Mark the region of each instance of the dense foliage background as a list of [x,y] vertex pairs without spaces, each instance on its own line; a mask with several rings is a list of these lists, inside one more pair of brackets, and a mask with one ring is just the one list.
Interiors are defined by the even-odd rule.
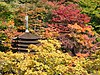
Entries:
[[[100,0],[0,0],[0,52],[0,74],[3,75],[92,75],[90,74],[99,75],[100,73]],[[30,45],[28,49],[28,53],[24,54],[25,53],[15,53],[9,52],[7,51],[11,51],[12,46],[11,45],[12,38],[16,37],[25,32],[25,19],[26,13],[29,17],[29,29],[30,33],[40,35],[45,40],[39,40],[40,44],[39,46],[34,45]],[[35,51],[32,54],[31,51]]]

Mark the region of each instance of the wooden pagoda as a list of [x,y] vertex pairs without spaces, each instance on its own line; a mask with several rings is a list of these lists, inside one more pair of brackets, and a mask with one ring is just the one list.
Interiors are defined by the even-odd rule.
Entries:
[[39,41],[40,37],[34,34],[34,35],[29,32],[28,27],[28,16],[26,16],[25,20],[26,18],[26,31],[22,34],[17,37],[13,38],[12,41],[12,48],[13,52],[19,51],[22,52],[27,52],[27,49],[30,44],[36,44],[34,45],[39,44],[38,39]]

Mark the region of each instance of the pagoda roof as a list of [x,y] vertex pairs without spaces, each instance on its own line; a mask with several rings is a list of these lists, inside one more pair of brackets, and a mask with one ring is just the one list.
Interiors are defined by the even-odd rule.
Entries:
[[29,32],[24,32],[26,33],[23,33],[16,38],[23,39],[35,40],[40,39],[40,36],[39,36],[35,34],[33,34]]

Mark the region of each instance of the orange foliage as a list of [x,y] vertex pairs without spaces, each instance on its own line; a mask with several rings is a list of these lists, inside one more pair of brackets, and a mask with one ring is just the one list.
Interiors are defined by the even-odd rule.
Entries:
[[56,32],[50,29],[51,28],[46,28],[44,34],[44,35],[46,38],[50,38],[59,36],[58,32]]
[[15,23],[14,24],[14,20],[9,20],[11,21],[8,21],[6,25],[9,27],[12,26],[13,27]]
[[9,28],[4,31],[4,32],[7,37],[3,44],[4,44],[4,46],[12,47],[11,46],[11,39],[12,39],[17,36],[21,34],[21,32],[17,32],[17,30]]
[[77,24],[76,22],[74,25],[70,24],[68,24],[68,28],[75,33],[69,33],[68,36],[70,37],[74,37],[78,43],[83,44],[81,45],[88,47],[86,48],[90,48],[94,46],[92,43],[94,41],[93,38],[89,37],[92,36],[93,37],[94,36],[94,32],[92,31],[92,27],[90,26],[86,26],[82,27],[78,25]]
[[89,55],[89,53],[81,54],[83,53],[77,53],[76,55],[79,57],[88,57]]

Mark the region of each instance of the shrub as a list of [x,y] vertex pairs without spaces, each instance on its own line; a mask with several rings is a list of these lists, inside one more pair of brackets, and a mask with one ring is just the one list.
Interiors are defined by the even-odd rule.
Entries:
[[58,37],[61,42],[62,42],[62,46],[65,50],[66,53],[66,50],[71,50],[72,52],[75,51],[76,53],[79,52],[84,53],[85,52],[89,52],[95,48],[96,46],[96,38],[94,32],[92,30],[91,26],[84,26],[84,28],[78,25],[77,24],[77,23],[73,25],[70,24],[66,27],[68,27],[68,31],[67,29],[66,33],[62,34]]
[[100,1],[98,0],[90,0],[92,1],[88,0],[81,0],[76,3],[80,4],[78,5],[81,6],[82,10],[81,12],[89,15],[91,18],[90,24],[93,26],[95,31],[99,33],[100,33],[100,21],[99,23],[100,15]]
[[57,9],[52,12],[53,17],[52,18],[52,22],[55,23],[61,23],[60,26],[61,24],[64,25],[77,23],[80,25],[86,25],[84,24],[89,23],[90,19],[86,14],[81,14],[79,9],[77,8],[79,8],[78,5],[72,4],[67,4],[69,5],[65,6],[64,5]]
[[[100,58],[99,60],[100,56],[100,50],[97,51],[88,58],[89,59],[91,60],[88,60],[84,63],[83,67],[87,69],[85,70],[89,71],[87,72],[92,74],[93,73],[99,75],[100,73],[100,66],[99,68],[100,64],[99,61],[100,63]],[[99,70],[97,71],[94,70]],[[93,62],[92,63],[92,61],[93,61]],[[88,63],[89,63],[89,64],[88,65]],[[95,64],[95,65],[94,66],[94,64]]]
[[0,17],[1,15],[0,19],[1,21],[5,21],[3,20],[8,21],[10,20],[14,17],[13,14],[12,6],[4,2],[0,2]]
[[[30,45],[29,48],[35,50],[33,51],[40,52],[38,51],[49,52],[53,52],[59,49],[60,49],[61,45],[61,44],[58,40],[54,39],[48,39],[46,40],[39,40],[40,44],[39,46],[34,45]],[[33,48],[34,48],[35,49],[33,49]]]
[[[67,75],[84,75],[97,74],[99,75],[100,70],[100,66],[99,62],[100,58],[99,55],[100,57],[100,50],[95,54],[91,55],[91,57],[85,58],[72,57],[67,53],[63,53],[60,51],[53,50],[52,52],[46,51],[45,53],[45,50],[39,50],[38,49],[38,46],[31,45],[30,49],[35,49],[35,50],[37,49],[38,51],[34,53],[35,54],[29,53],[14,53],[10,52],[4,53],[5,52],[0,52],[0,73],[4,75],[6,74],[9,75],[13,74],[20,75],[30,75],[28,74],[37,75],[42,75],[40,74],[47,75],[53,75],[57,74],[58,75],[58,74]],[[43,46],[42,49],[45,49]],[[46,44],[41,44],[44,45]],[[47,48],[49,49],[48,46]]]
[[58,33],[60,35],[56,37],[62,42],[62,48],[64,52],[69,51],[67,50],[71,50],[74,55],[75,55],[75,52],[83,52],[81,53],[91,51],[91,49],[92,49],[97,46],[95,45],[96,41],[95,34],[93,31],[91,26],[86,26],[87,23],[89,23],[90,19],[86,14],[81,14],[80,10],[77,8],[78,6],[74,4],[67,4],[69,5],[65,6],[64,5],[60,8],[57,9],[52,12],[52,16],[53,15],[51,20],[49,24],[48,25],[49,33],[53,31]]
[[0,21],[0,30],[4,30],[7,29],[7,25],[6,27],[5,22]]

